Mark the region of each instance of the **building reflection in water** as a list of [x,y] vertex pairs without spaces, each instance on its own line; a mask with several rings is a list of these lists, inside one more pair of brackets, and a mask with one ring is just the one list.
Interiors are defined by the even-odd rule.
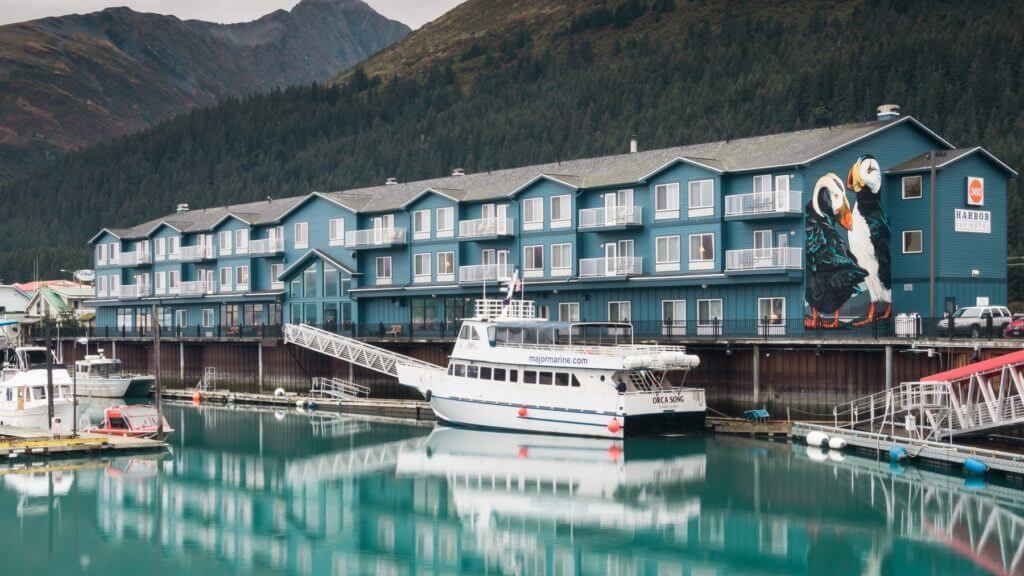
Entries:
[[[135,573],[122,565],[200,573],[364,574],[620,574],[624,575],[970,573],[1019,573],[1024,561],[1024,492],[1006,486],[967,486],[960,477],[913,469],[891,469],[888,464],[854,456],[843,458],[788,445],[717,436],[623,441],[538,436],[386,423],[328,414],[277,413],[258,410],[175,406],[167,410],[177,431],[169,455],[74,462],[52,472],[4,469],[0,505],[18,514],[0,514],[0,529],[20,531],[22,540],[51,538],[53,567],[75,565],[84,572]],[[68,513],[68,498],[76,498],[75,514]]]

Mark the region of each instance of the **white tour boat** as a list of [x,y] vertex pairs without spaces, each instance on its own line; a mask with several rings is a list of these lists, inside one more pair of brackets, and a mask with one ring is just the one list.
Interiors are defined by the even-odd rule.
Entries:
[[673,433],[697,430],[704,426],[706,409],[703,389],[673,385],[667,377],[671,371],[687,371],[699,365],[699,358],[686,352],[682,346],[633,345],[631,324],[610,322],[553,322],[536,317],[533,301],[505,299],[478,299],[475,318],[464,320],[446,370],[430,370],[413,363],[398,363],[397,370],[400,383],[418,388],[441,420],[457,425],[545,433],[621,438],[627,436]]
[[[18,347],[11,349],[0,350],[3,359],[2,380],[0,384],[0,425],[39,428],[45,429],[49,428],[47,388],[47,359],[50,351],[42,347]],[[52,372],[54,396],[53,401],[55,418],[60,418],[62,424],[67,430],[71,430],[73,415],[72,381],[65,367],[53,361]]]
[[155,380],[154,376],[126,374],[122,372],[122,365],[119,359],[105,357],[101,348],[96,355],[86,355],[83,359],[76,362],[76,377],[77,395],[82,396],[112,398],[147,396],[154,384]]

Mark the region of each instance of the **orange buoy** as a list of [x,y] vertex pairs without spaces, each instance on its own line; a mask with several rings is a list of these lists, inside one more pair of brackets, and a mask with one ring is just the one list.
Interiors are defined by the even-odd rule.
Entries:
[[528,457],[528,448],[524,446],[523,446],[519,448],[518,452],[518,456],[520,459],[524,459]]
[[622,453],[621,448],[617,445],[612,444],[607,450],[609,457],[613,460],[618,460]]
[[201,404],[202,398],[202,394],[198,391],[196,391],[193,395],[192,400],[195,405],[197,405]]
[[527,416],[528,412],[526,408],[521,406],[518,410],[517,413],[518,417],[523,418]]
[[613,419],[608,423],[607,428],[610,432],[614,434],[618,432],[622,429],[622,426],[617,419],[613,417]]

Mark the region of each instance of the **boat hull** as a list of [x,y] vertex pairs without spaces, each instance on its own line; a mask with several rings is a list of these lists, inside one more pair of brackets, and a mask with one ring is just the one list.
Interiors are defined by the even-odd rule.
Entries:
[[155,380],[151,377],[136,377],[127,378],[82,378],[77,381],[77,395],[82,396],[104,398],[143,397],[148,395]]
[[[45,403],[28,407],[21,410],[0,410],[0,425],[27,428],[49,429],[48,407]],[[65,400],[54,400],[54,416],[63,419],[63,432],[68,432],[72,429],[73,409],[72,402]]]
[[125,393],[125,396],[132,397],[144,397],[149,395],[155,383],[155,378],[151,376],[135,376],[131,378],[129,386]]

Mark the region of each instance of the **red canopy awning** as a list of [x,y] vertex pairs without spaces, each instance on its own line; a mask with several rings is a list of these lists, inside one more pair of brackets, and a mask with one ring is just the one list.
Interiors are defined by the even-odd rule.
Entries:
[[948,382],[966,378],[976,373],[987,373],[1000,370],[1005,366],[1015,364],[1024,363],[1024,349],[1011,353],[967,365],[962,367],[949,370],[921,378],[921,381],[944,381]]

